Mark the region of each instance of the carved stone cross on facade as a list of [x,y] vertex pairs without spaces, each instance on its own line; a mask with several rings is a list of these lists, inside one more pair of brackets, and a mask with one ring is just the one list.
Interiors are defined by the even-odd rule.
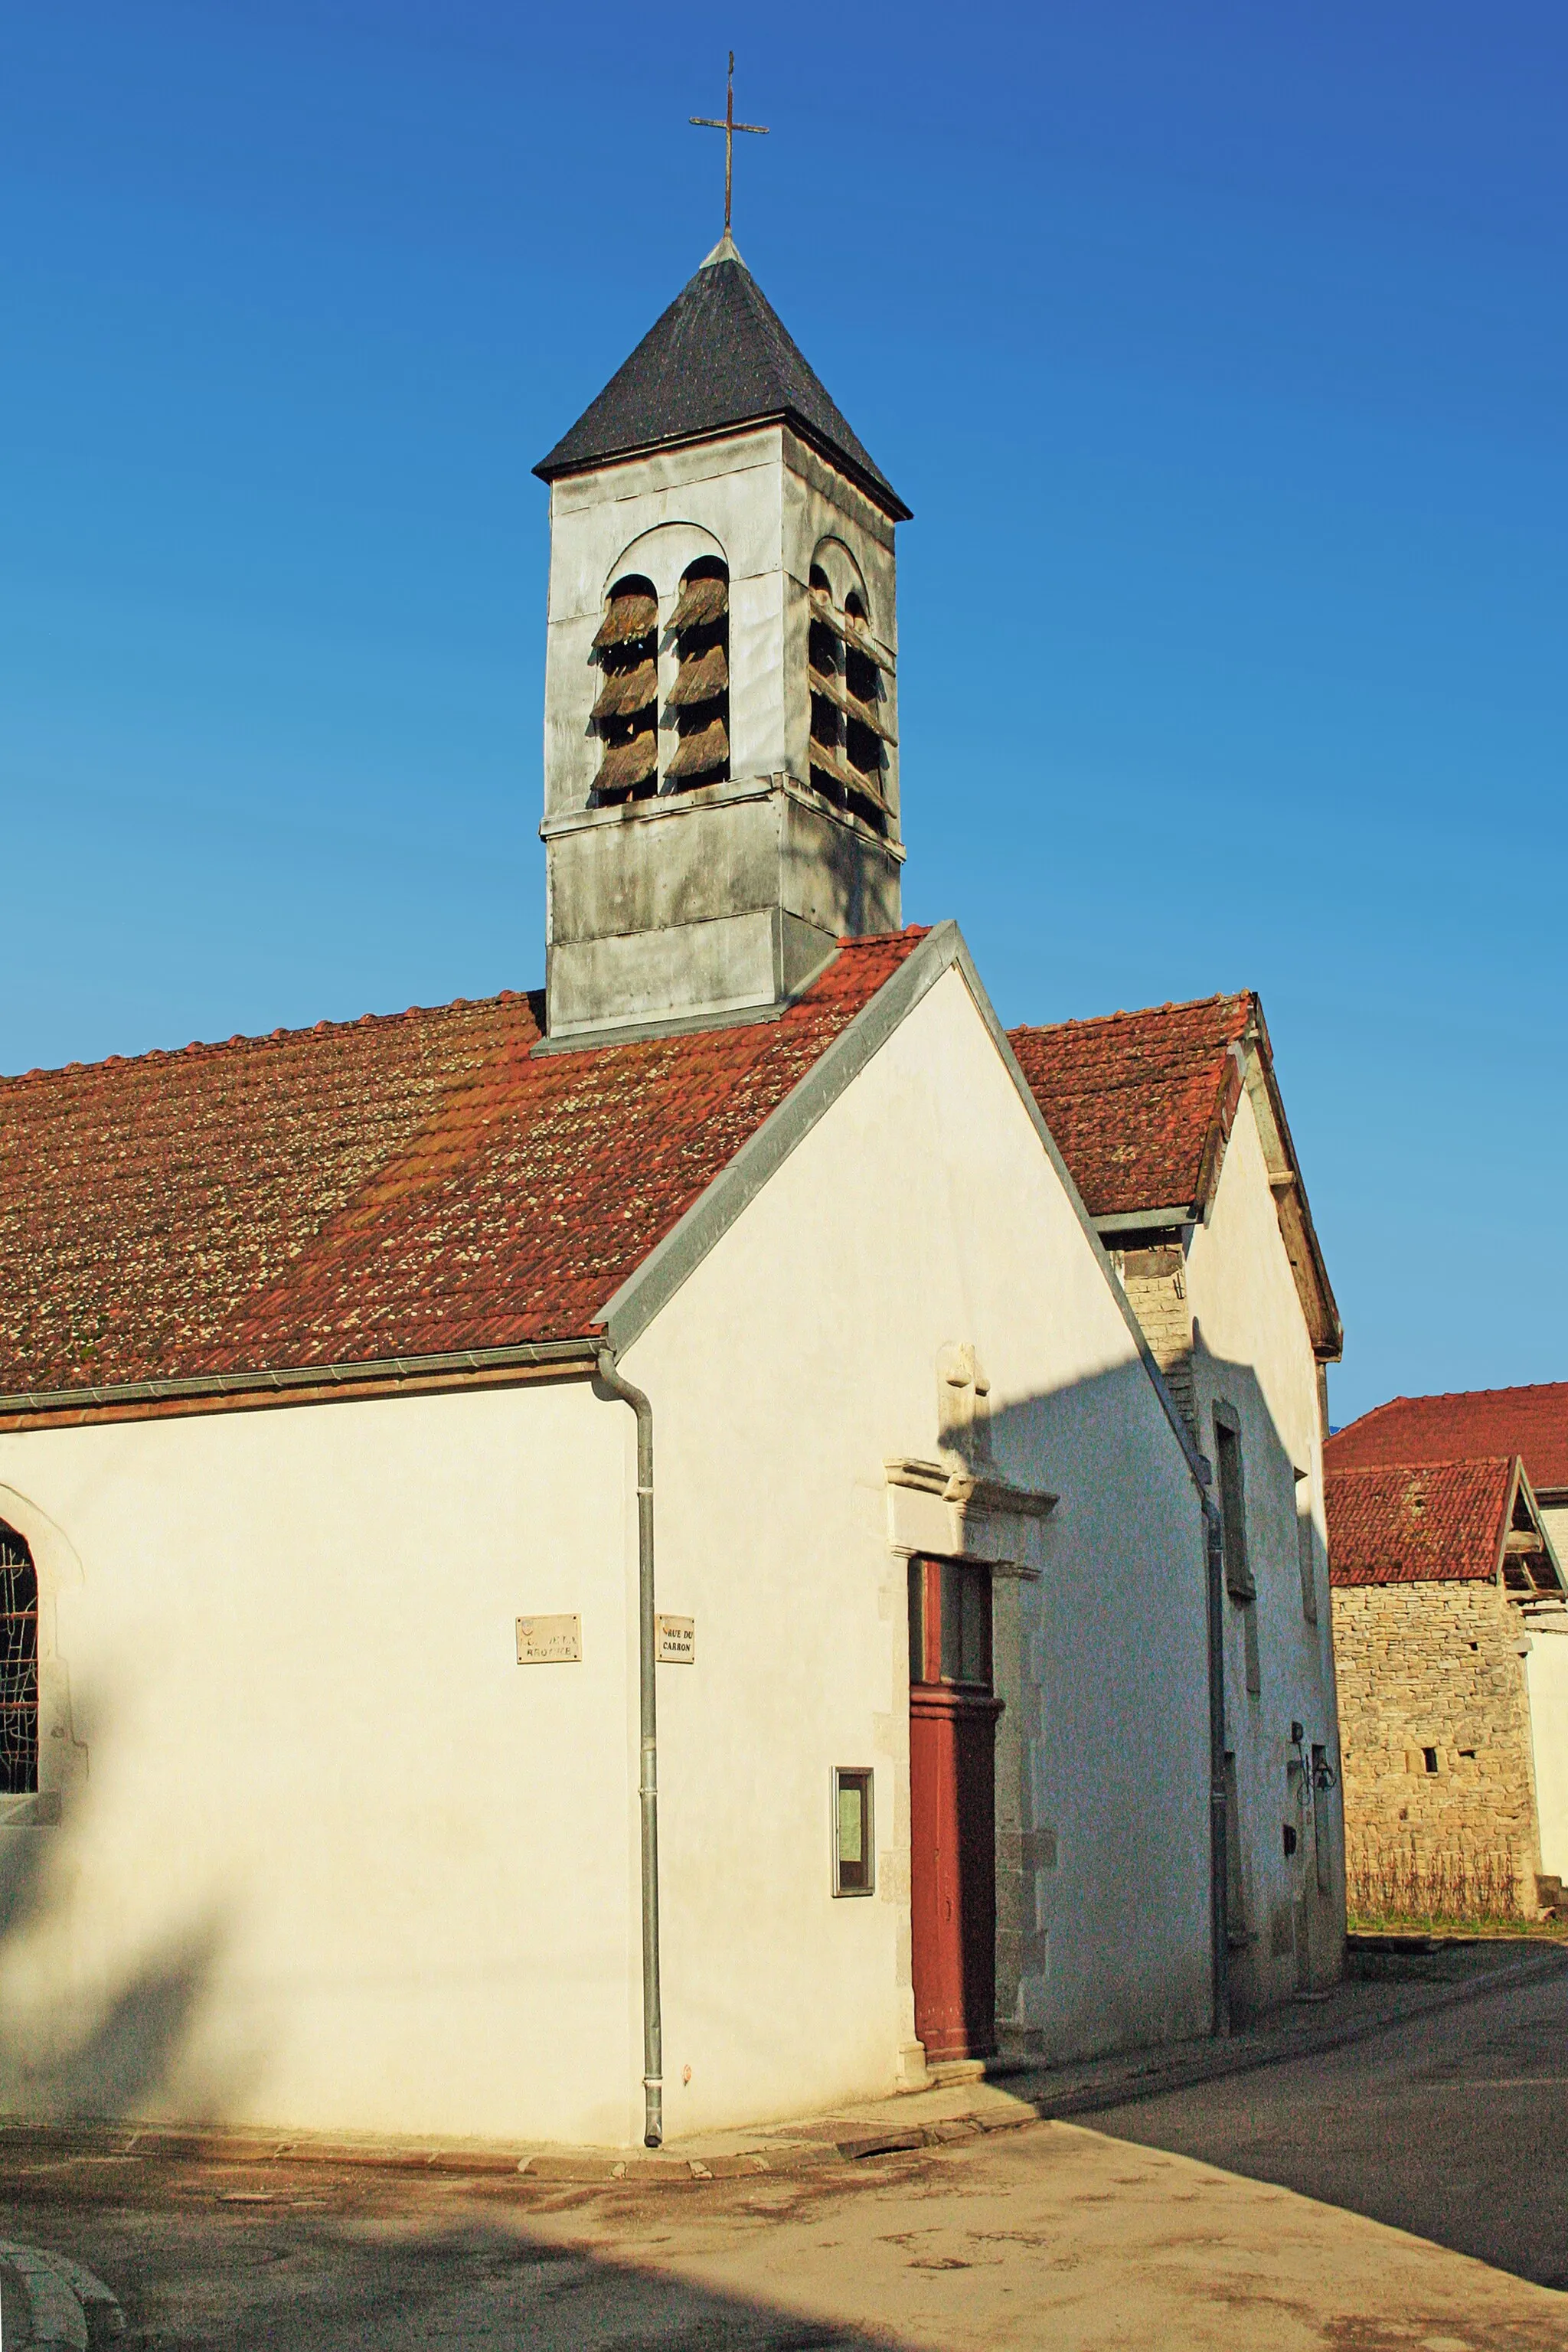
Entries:
[[724,229],[726,236],[730,235],[731,220],[732,164],[732,144],[734,132],[739,131],[758,135],[768,135],[768,127],[735,121],[733,111],[733,78],[734,54],[729,51],[726,117],[720,119],[693,117],[689,119],[695,127],[711,127],[724,131],[726,141]]

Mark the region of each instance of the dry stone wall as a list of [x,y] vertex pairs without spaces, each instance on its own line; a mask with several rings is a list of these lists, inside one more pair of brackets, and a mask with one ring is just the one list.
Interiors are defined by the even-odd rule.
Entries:
[[1540,1849],[1528,1693],[1521,1648],[1526,1635],[1521,1613],[1493,1582],[1428,1582],[1335,1588],[1332,1607],[1341,1724],[1346,1844],[1352,1907],[1484,1911],[1513,1906],[1533,1914]]

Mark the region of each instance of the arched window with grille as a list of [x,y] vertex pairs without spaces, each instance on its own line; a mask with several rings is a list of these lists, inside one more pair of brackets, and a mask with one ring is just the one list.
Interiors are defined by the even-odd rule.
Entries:
[[36,1793],[38,1786],[38,1603],[37,1573],[26,1540],[7,1524],[0,1520],[0,1795]]
[[658,598],[652,583],[640,574],[624,576],[612,586],[593,649],[601,669],[601,686],[592,711],[593,724],[604,747],[594,787],[594,800],[604,806],[653,796],[658,787],[657,714],[658,710]]
[[870,635],[865,602],[858,589],[851,589],[839,607],[825,570],[815,563],[809,571],[808,680],[811,698],[810,782],[827,798],[885,832],[890,813],[887,797],[883,745],[896,740],[883,710],[884,689],[878,653]]
[[705,557],[691,564],[683,575],[671,624],[678,665],[668,698],[677,740],[666,764],[665,782],[672,789],[687,789],[726,780],[730,774],[729,574],[721,560]]

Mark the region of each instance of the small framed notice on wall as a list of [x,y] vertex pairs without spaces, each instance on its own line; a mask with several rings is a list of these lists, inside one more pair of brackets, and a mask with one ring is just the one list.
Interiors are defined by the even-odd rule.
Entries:
[[516,1622],[518,1664],[580,1663],[582,1656],[580,1614],[571,1613],[519,1617]]
[[873,1770],[866,1768],[834,1768],[832,1778],[833,1812],[833,1892],[836,1896],[868,1895],[874,1892],[874,1864]]

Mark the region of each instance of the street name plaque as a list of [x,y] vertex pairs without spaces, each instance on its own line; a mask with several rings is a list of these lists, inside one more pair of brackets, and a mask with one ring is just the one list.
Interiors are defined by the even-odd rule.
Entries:
[[694,1664],[695,1643],[694,1619],[685,1616],[659,1613],[657,1618],[658,1654],[659,1662],[684,1664]]
[[581,1616],[572,1613],[519,1617],[516,1622],[518,1664],[581,1662]]

